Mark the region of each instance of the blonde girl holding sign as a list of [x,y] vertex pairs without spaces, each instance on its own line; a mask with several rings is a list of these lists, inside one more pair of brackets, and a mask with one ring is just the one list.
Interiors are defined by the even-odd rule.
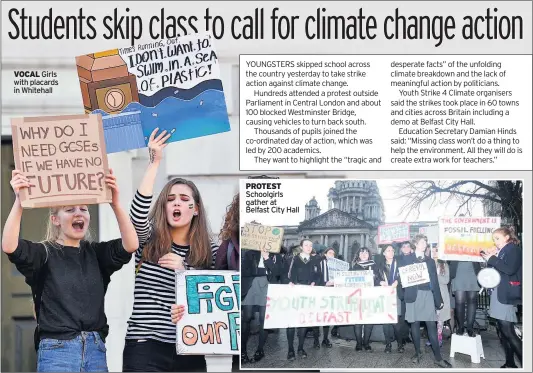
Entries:
[[128,323],[123,359],[123,371],[163,371],[167,372],[188,371],[206,371],[205,356],[195,355],[176,355],[176,327],[173,321],[183,315],[184,305],[174,305],[176,297],[175,280],[175,270],[214,269],[216,254],[218,247],[211,242],[203,201],[195,184],[190,181],[178,178],[170,181],[164,186],[151,210],[153,188],[157,172],[167,140],[171,136],[164,131],[156,136],[158,129],[155,129],[150,136],[148,145],[150,158],[148,167],[131,205],[130,216],[138,236],[140,245],[135,254],[136,269],[133,311]]
[[131,260],[132,254],[138,246],[138,240],[127,214],[121,207],[119,201],[119,190],[111,170],[105,179],[106,184],[112,191],[112,199],[111,206],[115,214],[122,238],[104,242],[89,242],[88,237],[90,217],[87,205],[67,206],[60,206],[50,209],[47,236],[43,242],[37,243],[19,238],[21,220],[23,211],[19,197],[20,189],[31,187],[28,180],[19,170],[13,170],[11,184],[16,196],[14,203],[3,230],[2,249],[23,275],[32,289],[38,326],[36,332],[37,372],[107,372],[105,339],[109,330],[104,309],[104,297],[113,273]]

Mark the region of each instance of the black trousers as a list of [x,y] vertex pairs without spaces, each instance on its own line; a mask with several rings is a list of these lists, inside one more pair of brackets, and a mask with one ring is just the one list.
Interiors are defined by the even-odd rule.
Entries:
[[[357,345],[362,345],[366,346],[370,344],[370,339],[373,327],[373,325],[371,324],[357,324],[355,325],[354,325],[356,340]],[[364,330],[364,338],[363,335],[363,328]]]
[[141,341],[126,339],[125,346],[123,353],[123,372],[207,372],[205,357],[202,355],[176,355],[176,345],[173,343],[167,343],[149,339]]
[[254,312],[254,308],[257,307],[259,311],[259,320],[260,324],[259,337],[259,343],[257,351],[262,351],[264,347],[268,334],[264,328],[264,322],[266,311],[266,306],[258,306],[242,305],[242,326],[241,349],[241,354],[247,353],[247,345],[250,333],[250,328],[253,317]]
[[286,330],[288,342],[289,351],[294,351],[294,340],[295,332],[298,331],[298,350],[303,350],[307,330],[306,326],[301,328],[287,328]]
[[402,317],[398,315],[398,322],[395,324],[383,324],[383,328],[385,339],[386,344],[390,344],[394,340],[398,341],[397,342],[398,346],[402,346],[404,343],[404,339],[401,333],[402,333],[401,327],[404,322],[404,320],[400,318]]
[[[437,326],[437,322],[433,321],[426,321],[425,323],[427,328],[428,338],[431,344],[435,360],[438,361],[442,360],[438,338]],[[416,353],[420,356],[420,343],[421,339],[420,328],[420,320],[415,322],[411,323],[411,333]]]

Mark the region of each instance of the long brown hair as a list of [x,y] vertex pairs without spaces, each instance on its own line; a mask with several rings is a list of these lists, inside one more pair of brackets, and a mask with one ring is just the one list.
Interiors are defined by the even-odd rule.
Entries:
[[502,227],[498,228],[493,231],[493,234],[496,233],[502,234],[504,236],[508,236],[509,238],[508,242],[514,243],[516,245],[520,245],[520,242],[516,234],[514,227],[510,226],[511,227]]
[[203,203],[199,191],[193,182],[179,178],[175,178],[166,184],[159,195],[149,215],[149,219],[152,224],[152,231],[149,239],[143,249],[142,259],[156,264],[160,258],[166,254],[172,252],[172,239],[171,228],[167,221],[166,208],[168,198],[174,185],[182,184],[188,186],[192,191],[192,196],[198,208],[198,215],[192,217],[189,229],[189,239],[190,249],[187,256],[187,263],[194,268],[208,268],[211,266],[212,258],[210,235]]
[[232,238],[232,236],[238,236],[239,230],[239,192],[234,197],[231,204],[227,206],[225,218],[224,223],[219,235],[220,240],[224,241]]

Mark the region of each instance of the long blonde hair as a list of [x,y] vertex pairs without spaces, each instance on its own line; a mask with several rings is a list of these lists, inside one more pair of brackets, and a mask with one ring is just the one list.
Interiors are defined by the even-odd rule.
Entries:
[[[50,249],[53,248],[61,250],[61,245],[58,244],[57,241],[60,237],[61,233],[61,228],[59,225],[55,225],[52,220],[53,216],[57,217],[60,210],[65,208],[67,206],[57,206],[49,209],[49,213],[46,232],[45,237],[41,242],[46,248],[48,254]],[[91,233],[88,228],[85,235],[82,240],[87,241],[92,241]]]
[[149,215],[149,219],[152,224],[152,231],[149,239],[143,249],[142,259],[156,264],[160,258],[166,254],[172,252],[172,239],[171,228],[167,220],[166,207],[171,190],[174,185],[182,184],[188,186],[192,191],[192,196],[198,208],[198,215],[194,216],[191,221],[188,236],[189,237],[190,249],[187,258],[187,263],[194,268],[207,268],[211,267],[212,257],[210,232],[208,227],[205,210],[201,196],[195,184],[191,181],[179,178],[175,178],[167,183],[163,188],[156,201]]

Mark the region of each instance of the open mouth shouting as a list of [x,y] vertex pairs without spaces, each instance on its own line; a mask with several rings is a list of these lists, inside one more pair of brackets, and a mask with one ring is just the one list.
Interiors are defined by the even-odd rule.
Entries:
[[178,209],[174,209],[172,214],[173,218],[174,221],[178,221],[181,217],[181,211]]
[[84,230],[85,222],[81,219],[76,219],[72,224],[72,226],[75,232],[83,232]]

